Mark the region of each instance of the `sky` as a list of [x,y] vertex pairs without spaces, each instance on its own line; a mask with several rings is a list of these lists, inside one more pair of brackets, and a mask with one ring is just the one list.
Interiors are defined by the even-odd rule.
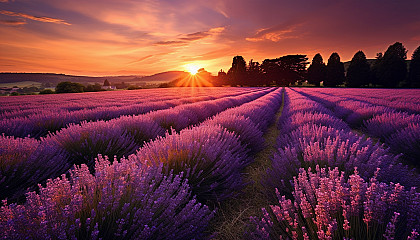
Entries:
[[119,75],[146,75],[173,70],[184,70],[192,65],[203,67],[215,75],[221,69],[227,71],[231,65],[233,56],[240,55],[247,61],[252,60],[261,62],[267,58],[275,58],[289,54],[306,54],[310,61],[316,53],[321,53],[325,63],[332,52],[338,52],[342,61],[349,61],[358,50],[364,51],[368,58],[374,58],[378,52],[385,52],[388,46],[396,42],[402,42],[408,51],[408,60],[420,43],[420,0],[229,0],[225,1],[219,0],[0,0],[0,72],[43,72],[98,76]]

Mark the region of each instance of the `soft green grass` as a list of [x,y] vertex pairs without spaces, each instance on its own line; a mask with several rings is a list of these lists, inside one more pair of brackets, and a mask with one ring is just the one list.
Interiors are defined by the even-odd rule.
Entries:
[[277,128],[277,123],[283,109],[284,101],[284,92],[283,94],[282,99],[282,104],[278,112],[275,117],[275,121],[269,128],[264,135],[266,147],[254,157],[254,162],[247,167],[244,171],[245,180],[250,182],[240,195],[225,202],[219,206],[214,220],[209,228],[213,232],[215,232],[214,239],[243,239],[243,235],[246,227],[249,221],[250,216],[259,216],[261,213],[261,208],[267,206],[268,202],[264,194],[263,187],[260,182],[263,176],[265,175],[267,168],[271,167],[271,158],[275,149],[275,144],[279,131]]

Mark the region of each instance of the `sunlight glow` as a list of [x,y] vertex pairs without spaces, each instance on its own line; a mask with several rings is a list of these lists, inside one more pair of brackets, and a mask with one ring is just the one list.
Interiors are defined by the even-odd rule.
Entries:
[[192,75],[193,75],[197,74],[198,70],[202,67],[197,66],[199,65],[193,64],[188,64],[186,65],[185,66],[186,70]]

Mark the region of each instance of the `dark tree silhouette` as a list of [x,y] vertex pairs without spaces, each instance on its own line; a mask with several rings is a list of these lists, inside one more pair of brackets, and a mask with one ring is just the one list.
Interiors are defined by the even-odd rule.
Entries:
[[293,83],[302,81],[305,77],[306,71],[306,65],[308,64],[306,55],[287,55],[279,58],[273,59],[265,59],[261,66],[262,71],[265,77],[268,84],[275,84],[279,86],[288,86]]
[[55,89],[56,94],[57,93],[77,93],[84,92],[84,87],[82,84],[73,82],[59,82]]
[[323,84],[324,84],[325,87],[335,87],[339,85],[343,84],[344,80],[345,80],[344,69],[344,64],[341,62],[339,54],[335,52],[334,53],[333,52],[328,60],[328,62],[326,68],[326,76]]
[[317,53],[312,60],[312,62],[308,69],[307,74],[308,83],[313,84],[317,86],[320,86],[320,81],[324,81],[326,73],[326,66],[320,53]]
[[108,79],[105,79],[103,86],[111,86],[110,81],[109,83]]
[[243,84],[246,77],[246,63],[243,57],[241,56],[235,56],[233,59],[232,66],[229,70],[227,74],[228,75],[228,79],[229,81],[232,86],[235,86]]
[[222,71],[224,70],[222,69],[218,72],[218,76],[214,79],[215,81],[213,82],[214,86],[220,86],[229,84],[228,81],[226,72]]
[[398,87],[399,83],[405,80],[407,73],[406,55],[407,51],[402,43],[397,42],[394,44],[389,46],[382,59],[379,65],[377,70],[378,84],[382,85],[386,87]]
[[358,51],[353,57],[350,63],[349,67],[347,71],[347,86],[350,87],[360,87],[364,85],[368,85],[371,75],[370,70],[370,66],[367,61],[366,56],[363,52],[364,51]]
[[251,86],[260,86],[264,85],[263,79],[262,76],[262,71],[259,62],[255,62],[251,59],[249,62],[248,66],[247,71],[246,85]]
[[409,86],[411,87],[420,88],[420,45],[414,52],[412,55],[412,56],[410,64],[408,82],[409,80]]
[[381,52],[380,52],[376,54],[376,59],[374,63],[372,64],[371,69],[371,74],[370,83],[373,85],[378,85],[379,81],[379,66],[381,65],[383,57],[383,53]]

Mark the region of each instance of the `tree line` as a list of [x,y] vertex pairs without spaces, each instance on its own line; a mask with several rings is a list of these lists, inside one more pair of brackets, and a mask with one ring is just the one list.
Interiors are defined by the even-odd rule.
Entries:
[[245,60],[242,56],[236,56],[233,58],[232,65],[226,74],[222,69],[214,81],[214,85],[249,86],[289,86],[293,84],[301,84],[305,82],[314,86],[335,87],[339,86],[354,87],[386,87],[390,88],[403,87],[420,88],[420,45],[414,52],[408,65],[407,62],[407,51],[401,42],[396,42],[388,47],[384,54],[378,53],[375,60],[368,60],[363,51],[356,52],[349,64],[346,72],[344,64],[341,60],[339,54],[335,52],[331,54],[326,64],[324,62],[322,56],[318,53],[314,56],[310,64],[306,55],[288,55],[273,59],[265,59],[261,64],[252,60],[247,64]]

